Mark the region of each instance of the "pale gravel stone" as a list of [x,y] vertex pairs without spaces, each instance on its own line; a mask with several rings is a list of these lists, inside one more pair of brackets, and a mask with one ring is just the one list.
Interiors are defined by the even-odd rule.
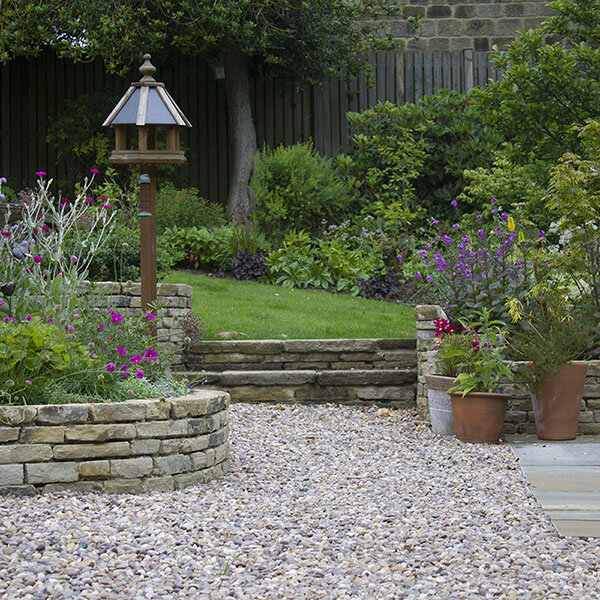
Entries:
[[[471,445],[437,436],[411,411],[332,406],[285,407],[236,404],[231,407],[231,471],[222,479],[186,489],[138,496],[60,493],[30,497],[0,496],[0,598],[137,600],[142,599],[259,600],[472,600],[476,598],[511,600],[559,600],[600,597],[600,539],[560,538],[531,493],[508,447]],[[165,489],[206,481],[206,476],[228,471],[226,460],[198,473],[185,473],[153,480],[120,480],[104,483],[106,491]],[[213,464],[220,450],[205,450]]]

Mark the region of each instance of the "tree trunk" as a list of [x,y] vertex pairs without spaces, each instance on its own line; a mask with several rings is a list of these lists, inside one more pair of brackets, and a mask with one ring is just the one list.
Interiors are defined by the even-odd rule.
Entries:
[[253,207],[249,189],[253,171],[254,159],[257,150],[256,133],[251,111],[250,94],[250,68],[248,56],[239,50],[235,49],[223,52],[223,58],[230,129],[230,153],[229,186],[227,208],[236,224],[247,221]]

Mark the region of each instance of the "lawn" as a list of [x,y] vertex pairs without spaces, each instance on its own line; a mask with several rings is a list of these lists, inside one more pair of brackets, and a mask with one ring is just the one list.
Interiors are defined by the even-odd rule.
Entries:
[[290,339],[392,337],[415,337],[414,308],[406,305],[306,290],[291,290],[276,286],[252,282],[241,282],[229,279],[221,279],[174,271],[163,280],[168,283],[185,283],[193,287],[194,313],[206,323],[205,339],[217,339],[218,332],[237,332],[245,334],[248,339]]

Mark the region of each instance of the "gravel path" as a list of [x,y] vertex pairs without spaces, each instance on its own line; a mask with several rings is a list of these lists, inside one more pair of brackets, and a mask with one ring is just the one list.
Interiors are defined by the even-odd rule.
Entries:
[[478,598],[541,599],[600,598],[600,540],[560,539],[534,500],[507,446],[477,446],[437,437],[412,412],[331,406],[286,408],[273,406],[233,405],[232,410],[232,471],[222,480],[187,490],[143,496],[113,496],[58,494],[32,498],[0,497],[0,599],[156,599],[160,598],[219,599],[474,599]]

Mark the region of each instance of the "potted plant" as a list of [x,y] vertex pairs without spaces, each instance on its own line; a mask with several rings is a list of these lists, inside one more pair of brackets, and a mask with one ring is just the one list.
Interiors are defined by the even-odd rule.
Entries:
[[566,440],[576,438],[580,410],[588,363],[580,359],[588,357],[595,343],[595,320],[584,310],[569,306],[559,292],[546,292],[544,299],[537,298],[540,308],[538,312],[526,312],[520,302],[514,299],[509,303],[510,315],[517,326],[509,338],[509,345],[515,358],[527,361],[519,371],[518,380],[527,386],[531,393],[537,434],[540,439],[553,440]]
[[512,371],[502,357],[500,345],[503,339],[502,322],[490,319],[490,310],[484,309],[478,313],[480,320],[472,322],[462,322],[465,329],[462,335],[466,343],[455,344],[442,350],[440,357],[441,361],[455,360],[457,372],[454,385],[450,390],[455,431],[458,438],[468,442],[477,442],[498,443],[504,420],[509,395],[502,393],[500,388],[501,384],[512,380]]
[[458,358],[451,350],[469,343],[468,338],[461,333],[465,329],[461,326],[451,325],[447,319],[440,318],[434,321],[436,340],[434,348],[437,352],[436,369],[437,373],[427,373],[425,376],[431,425],[433,432],[442,435],[455,435],[452,406],[449,390],[455,385],[455,377],[458,373]]

